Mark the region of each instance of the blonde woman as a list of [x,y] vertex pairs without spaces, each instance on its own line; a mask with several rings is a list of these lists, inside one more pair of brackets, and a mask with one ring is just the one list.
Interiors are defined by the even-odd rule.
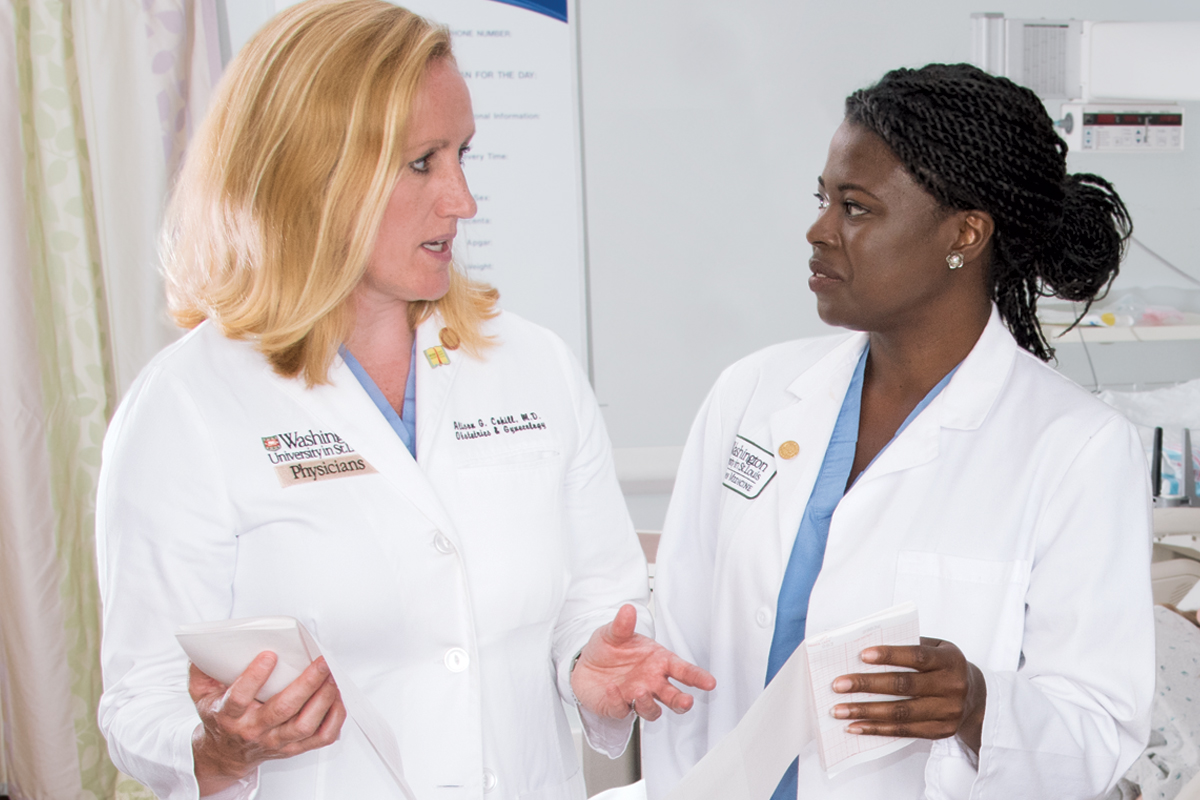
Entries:
[[401,793],[345,710],[323,659],[265,704],[254,700],[276,658],[264,652],[228,687],[188,665],[172,634],[183,622],[287,614],[302,621],[395,730],[409,785],[416,797],[583,798],[583,784],[561,700],[578,702],[592,744],[614,755],[623,750],[635,713],[657,718],[659,701],[680,712],[693,702],[666,679],[712,688],[712,678],[652,642],[644,563],[615,479],[607,438],[591,390],[560,339],[496,307],[497,292],[463,277],[450,258],[457,222],[476,213],[460,164],[474,131],[470,97],[453,61],[447,32],[387,2],[356,0],[296,5],[269,23],[233,62],[191,150],[166,219],[166,263],[171,309],[189,333],[149,364],[119,410],[106,440],[97,519],[105,634],[102,649],[105,691],[98,714],[116,764],[164,797],[391,797]]

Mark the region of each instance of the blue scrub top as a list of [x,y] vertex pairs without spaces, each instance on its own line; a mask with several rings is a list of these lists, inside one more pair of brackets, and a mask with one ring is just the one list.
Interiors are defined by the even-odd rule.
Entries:
[[[845,493],[856,450],[862,391],[868,347],[862,352],[844,399],[819,473],[801,521],[779,593],[774,633],[769,655],[766,683],[771,681],[804,638],[809,599],[822,564],[832,515]],[[884,451],[943,389],[957,370],[957,365],[939,381],[912,411],[880,452]],[[772,796],[772,800],[793,800],[797,798],[798,758],[790,766]]]
[[416,414],[415,381],[416,345],[415,338],[407,377],[402,411],[402,415],[398,415],[377,385],[362,366],[344,345],[339,347],[339,353],[350,369],[392,428],[400,438],[415,460],[415,418]]

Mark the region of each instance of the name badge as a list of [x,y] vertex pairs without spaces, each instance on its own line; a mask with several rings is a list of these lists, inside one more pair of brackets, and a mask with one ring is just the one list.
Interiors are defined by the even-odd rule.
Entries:
[[339,435],[334,432],[310,429],[306,431],[287,431],[261,437],[261,442],[268,460],[273,467],[282,488],[303,484],[339,478],[376,473],[375,468],[367,462]]
[[776,474],[774,457],[772,453],[741,435],[737,434],[725,470],[723,486],[748,499],[756,498]]

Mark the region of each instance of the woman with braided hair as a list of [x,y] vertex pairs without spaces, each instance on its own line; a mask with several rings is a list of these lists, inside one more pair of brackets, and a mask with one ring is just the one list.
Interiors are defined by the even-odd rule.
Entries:
[[1053,354],[1036,321],[1036,300],[1050,295],[1088,304],[1111,284],[1132,226],[1114,187],[1098,176],[1066,174],[1066,149],[1035,93],[964,64],[893,70],[874,86],[851,94],[817,185],[818,217],[808,232],[812,289],[821,319],[854,333],[783,343],[747,357],[724,371],[698,415],[685,450],[658,555],[655,598],[660,642],[714,674],[718,685],[687,714],[645,725],[644,761],[650,797],[660,798],[735,725],[803,639],[909,600],[918,606],[921,645],[867,648],[860,658],[889,670],[835,678],[833,691],[874,693],[878,702],[846,702],[832,709],[851,733],[914,738],[912,744],[828,778],[811,744],[779,782],[774,798],[1091,798],[1103,795],[1140,752],[1147,738],[1154,664],[1149,568],[1149,488],[1141,446],[1131,423],[1044,364]]

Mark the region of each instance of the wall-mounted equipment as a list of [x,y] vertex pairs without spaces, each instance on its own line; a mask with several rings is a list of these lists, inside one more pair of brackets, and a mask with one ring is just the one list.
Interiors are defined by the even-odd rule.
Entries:
[[1176,105],[1150,106],[1127,103],[1106,104],[1062,103],[1058,126],[1060,134],[1066,139],[1072,151],[1095,152],[1182,152],[1184,145],[1183,107]]
[[1182,152],[1184,145],[1184,112],[1179,101],[1200,99],[1200,22],[1114,22],[1007,18],[997,13],[972,14],[973,63],[993,74],[1002,75],[1034,90],[1045,101],[1064,100],[1057,126],[1072,150],[1088,152],[1132,152],[1149,153]]

